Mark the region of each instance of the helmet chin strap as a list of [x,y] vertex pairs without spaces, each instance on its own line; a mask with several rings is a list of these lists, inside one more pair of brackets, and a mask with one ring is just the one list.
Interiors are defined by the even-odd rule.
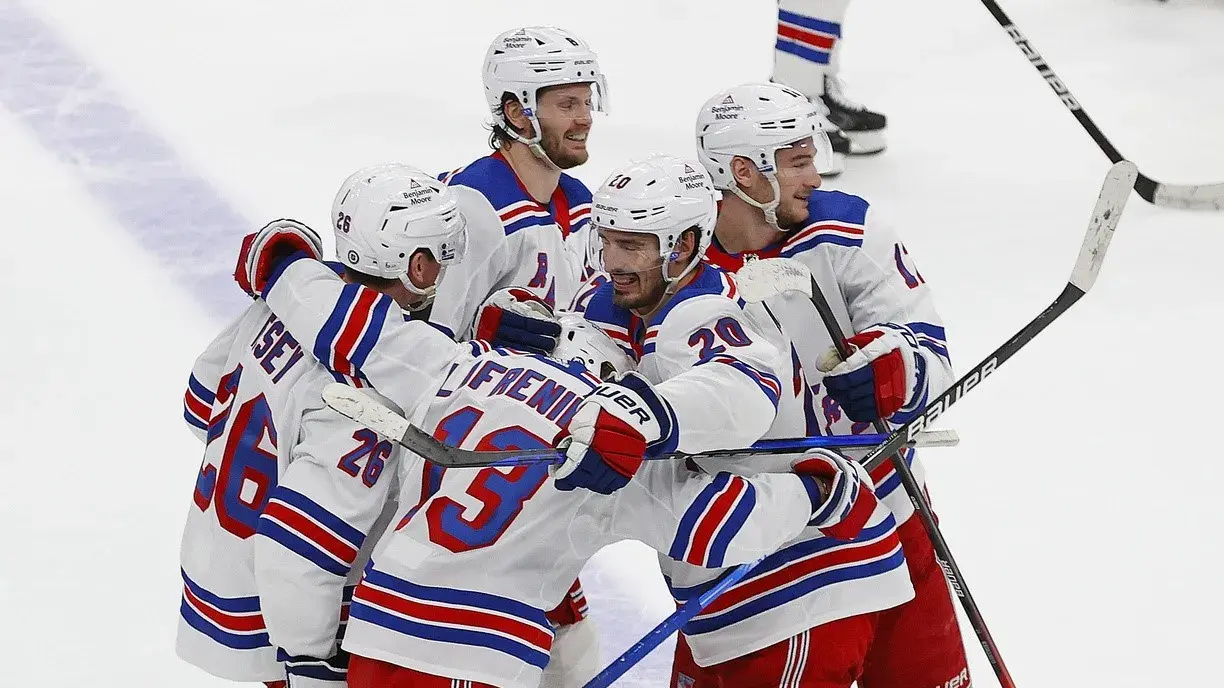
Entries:
[[509,123],[503,115],[502,120],[504,129],[512,139],[527,146],[532,153],[552,169],[558,171],[562,169],[547,155],[542,146],[542,127],[534,114],[528,117],[537,135],[528,139],[519,134]]
[[421,297],[421,301],[403,310],[414,313],[422,311],[429,307],[433,302],[436,295],[437,284],[441,279],[445,268],[441,268],[438,277],[433,285],[423,288],[417,287],[411,280],[407,272],[398,278],[408,291],[415,296]]
[[695,255],[688,265],[682,270],[680,274],[673,278],[668,276],[668,267],[678,255],[674,250],[670,254],[670,259],[662,262],[661,267],[663,280],[667,285],[664,293],[665,297],[670,297],[675,291],[680,281],[694,269],[700,261],[700,255]]
[[776,174],[767,171],[764,175],[769,182],[773,195],[772,200],[766,203],[761,203],[747,195],[737,182],[731,189],[734,194],[746,203],[763,211],[766,223],[773,229],[780,232],[784,231],[779,226],[776,211],[780,202],[780,190]]

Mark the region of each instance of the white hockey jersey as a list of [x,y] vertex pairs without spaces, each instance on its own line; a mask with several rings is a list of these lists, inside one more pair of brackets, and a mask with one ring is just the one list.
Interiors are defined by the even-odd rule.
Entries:
[[[904,245],[892,229],[870,217],[868,201],[843,192],[815,190],[809,199],[809,218],[801,228],[787,234],[780,243],[750,254],[729,254],[713,241],[706,258],[728,271],[737,271],[746,258],[788,257],[804,262],[811,270],[847,336],[878,323],[894,323],[908,327],[915,335],[925,362],[925,380],[920,381],[920,396],[889,420],[895,425],[910,421],[927,401],[943,392],[954,380],[944,327],[930,291]],[[810,435],[873,433],[870,423],[856,423],[846,417],[836,402],[825,395],[816,361],[834,345],[812,303],[802,294],[791,293],[770,299],[768,305],[790,337],[809,385],[805,392]],[[873,471],[877,494],[891,509],[901,524],[913,514],[913,507],[889,461]],[[925,474],[911,449],[903,454],[921,485]]]
[[[585,302],[585,316],[613,336],[639,364],[638,369],[675,408],[674,443],[663,450],[693,452],[712,449],[745,447],[761,438],[806,436],[809,423],[802,403],[807,385],[791,344],[767,308],[739,300],[733,278],[707,263],[647,322],[612,303],[612,285],[598,286]],[[860,536],[852,541],[835,540],[810,527],[787,542],[687,624],[683,630],[696,662],[704,666],[726,661],[773,644],[819,624],[854,615],[891,608],[914,597],[892,512],[880,503]],[[689,566],[660,557],[660,565],[677,602],[687,600],[712,586],[721,572]],[[701,460],[706,471],[726,471],[749,476],[788,470],[795,455],[735,460]]]
[[468,254],[462,262],[449,267],[440,283],[429,320],[460,340],[468,336],[478,308],[488,295],[499,289],[514,286],[528,289],[551,305],[568,303],[584,275],[591,194],[581,181],[562,173],[559,185],[548,204],[540,204],[530,196],[503,155],[496,152],[464,167],[440,176],[449,186],[472,188],[484,197],[498,219],[496,232],[469,230]]
[[[749,480],[725,474],[692,473],[682,462],[647,461],[630,485],[609,496],[584,490],[556,491],[545,465],[427,471],[423,501],[420,488],[405,484],[395,525],[380,541],[353,598],[345,650],[438,676],[511,688],[535,687],[548,660],[553,631],[544,614],[564,599],[585,561],[605,544],[635,538],[666,554],[700,565],[721,566],[750,561],[770,552],[804,528],[814,508],[799,477],[780,473]],[[597,381],[579,365],[497,349],[455,368],[427,407],[415,414],[415,423],[449,443],[474,450],[549,447]]]
[[[215,675],[235,681],[275,681],[294,671],[296,656],[327,658],[335,652],[346,614],[346,581],[355,565],[353,583],[370,548],[365,544],[396,485],[398,454],[391,443],[326,408],[319,392],[335,378],[263,303],[257,302],[211,343],[195,364],[186,395],[187,421],[204,432],[206,447],[182,539],[181,567],[184,584],[176,648],[181,658]],[[343,680],[343,672],[323,665],[307,669],[316,678]],[[387,315],[386,303],[372,308]]]

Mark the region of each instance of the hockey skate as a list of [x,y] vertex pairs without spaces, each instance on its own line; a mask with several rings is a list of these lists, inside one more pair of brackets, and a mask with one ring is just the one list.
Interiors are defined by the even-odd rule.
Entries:
[[826,169],[818,169],[819,174],[825,177],[835,177],[844,172],[846,156],[852,153],[852,144],[850,140],[835,123],[831,120],[829,108],[823,104],[822,100],[818,98],[809,98],[822,114],[821,128],[826,134],[833,149],[833,153],[828,162],[830,166]]
[[848,154],[853,155],[873,154],[883,151],[886,146],[885,132],[887,119],[885,115],[870,110],[846,96],[843,83],[837,76],[828,75],[824,76],[825,92],[820,99],[828,110],[827,118],[838,128],[843,136],[848,139]]

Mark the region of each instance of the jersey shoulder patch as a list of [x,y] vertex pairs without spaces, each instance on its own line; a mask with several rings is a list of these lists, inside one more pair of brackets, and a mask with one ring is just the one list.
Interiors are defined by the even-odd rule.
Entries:
[[809,216],[803,227],[793,232],[784,242],[780,255],[784,257],[791,257],[822,245],[830,245],[857,248],[862,248],[869,203],[862,197],[839,191],[814,190],[809,199]]

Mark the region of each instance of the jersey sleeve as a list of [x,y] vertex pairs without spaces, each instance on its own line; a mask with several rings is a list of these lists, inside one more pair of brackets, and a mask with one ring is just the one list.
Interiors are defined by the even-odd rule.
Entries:
[[[256,579],[264,618],[272,643],[290,657],[329,658],[336,651],[347,581],[369,538],[379,535],[375,531],[395,483],[397,455],[391,442],[322,406],[305,411],[288,465],[270,496],[259,522],[254,546]],[[322,405],[315,388],[315,405]]]
[[190,373],[184,397],[184,418],[188,425],[201,441],[207,441],[207,431],[212,407],[221,378],[226,372],[224,368],[238,333],[249,311],[237,318],[212,340],[196,360]]
[[294,335],[337,380],[358,387],[374,386],[378,392],[409,413],[423,399],[433,394],[438,384],[455,361],[471,350],[467,343],[458,344],[427,323],[405,320],[393,298],[356,284],[346,284],[328,267],[315,261],[297,259],[269,282],[263,298]]
[[653,347],[659,383],[655,385],[656,391],[669,402],[675,416],[673,426],[660,447],[661,452],[698,452],[712,449],[745,447],[761,438],[774,422],[783,390],[779,372],[787,370],[788,363],[776,345],[763,335],[753,319],[734,302],[721,296],[712,295],[685,301],[670,312],[656,331],[647,330],[644,350],[649,353]]
[[447,267],[439,282],[429,318],[430,322],[447,332],[454,340],[467,338],[478,309],[488,295],[507,285],[514,269],[509,257],[518,255],[518,248],[513,245],[521,242],[522,237],[515,235],[507,236],[500,218],[488,200],[476,190],[457,185],[450,188],[460,197],[461,208],[467,223],[467,245],[463,260]]
[[628,486],[619,491],[611,529],[615,536],[640,540],[670,558],[699,567],[716,568],[750,562],[776,551],[785,543],[800,534],[812,517],[812,498],[800,477],[790,473],[764,474],[746,478],[723,472],[712,474],[691,470],[684,461],[647,461]]
[[954,380],[943,322],[936,309],[932,293],[905,246],[894,230],[885,223],[876,221],[873,211],[869,211],[862,247],[848,250],[847,262],[837,273],[855,330],[860,331],[875,324],[892,323],[904,326],[912,331],[918,344],[918,351],[925,361],[925,380],[919,380],[919,388],[913,399],[889,420],[899,423],[905,423],[924,406],[928,398],[942,393]]

